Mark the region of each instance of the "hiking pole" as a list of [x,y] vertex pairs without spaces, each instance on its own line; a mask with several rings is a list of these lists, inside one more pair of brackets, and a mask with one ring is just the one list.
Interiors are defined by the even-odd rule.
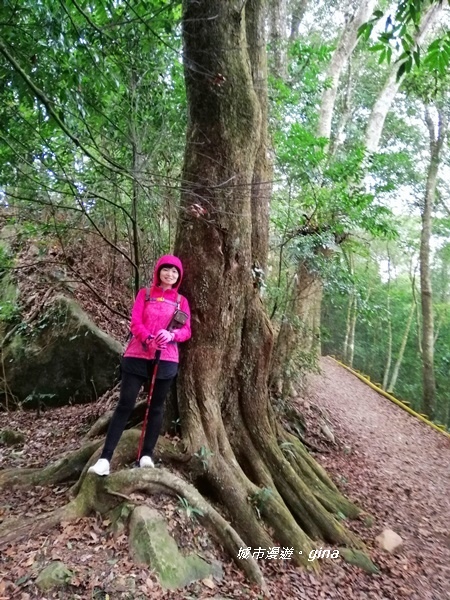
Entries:
[[136,462],[138,467],[141,456],[143,444],[147,427],[148,417],[157,373],[161,354],[161,350],[156,350],[155,355],[153,366],[152,374],[147,399],[147,404],[144,419],[139,442],[137,457]]
[[[152,374],[147,399],[147,404],[142,428],[139,442],[138,451],[136,462],[138,467],[141,456],[143,444],[147,427],[148,417],[157,373],[161,354],[161,350],[156,350],[155,355]],[[188,318],[188,314],[182,311],[177,308],[166,329],[171,332],[172,330],[183,326],[186,322]],[[177,304],[178,306],[178,299]]]

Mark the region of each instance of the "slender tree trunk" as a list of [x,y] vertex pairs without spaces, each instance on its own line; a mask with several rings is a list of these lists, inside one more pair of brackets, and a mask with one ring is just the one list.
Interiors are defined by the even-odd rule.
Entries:
[[422,335],[421,312],[420,301],[417,297],[417,290],[414,283],[413,288],[413,300],[415,309],[416,317],[417,342],[419,355],[422,356]]
[[[404,76],[397,78],[398,69],[399,67],[398,63],[393,62],[390,72],[385,83],[374,104],[367,124],[365,138],[366,136],[365,144],[366,152],[369,156],[377,152],[385,121],[394,99],[403,81]],[[430,8],[423,18],[418,31],[415,37],[416,44],[420,44],[423,40],[425,36],[430,30],[431,26],[436,22],[438,17],[442,12],[442,5],[435,3]]]
[[346,325],[344,342],[343,347],[343,357],[345,362],[348,363],[349,351],[350,337],[352,317],[352,311],[354,299],[354,293],[353,291],[349,296],[346,319]]
[[344,133],[352,113],[352,101],[353,85],[351,63],[351,57],[348,58],[347,65],[346,87],[343,96],[343,105],[336,131],[332,137],[329,152],[329,160],[335,157],[344,140]]
[[132,226],[132,256],[134,264],[134,291],[136,295],[140,288],[140,263],[139,240],[138,217],[138,209],[140,188],[139,185],[140,170],[139,159],[139,142],[135,125],[135,117],[136,79],[136,74],[132,70],[130,89],[131,96],[132,114],[130,118],[130,135],[132,147],[132,172],[133,176],[132,185],[132,204],[131,208]]
[[343,352],[344,361],[351,366],[350,364],[350,360],[352,340],[354,346],[354,331],[356,319],[355,315],[356,309],[354,306],[356,302],[356,287],[354,281],[354,265],[353,254],[345,251],[344,248],[343,254],[347,267],[353,283],[349,297],[349,301],[347,309],[346,324],[346,329]]
[[[204,488],[225,506],[231,521],[249,546],[271,547],[273,535],[281,544],[296,548],[311,548],[310,536],[350,542],[353,538],[334,517],[338,504],[345,504],[344,513],[353,510],[327,478],[313,476],[319,466],[303,451],[298,439],[292,441],[296,459],[290,462],[278,444],[287,436],[275,419],[268,397],[268,379],[273,340],[272,327],[263,307],[252,269],[256,262],[265,265],[267,254],[267,235],[259,235],[258,230],[267,228],[267,187],[260,184],[271,178],[267,157],[265,43],[263,35],[264,2],[259,0],[183,0],[184,63],[188,106],[188,124],[180,213],[175,250],[185,264],[183,287],[191,303],[193,335],[181,360],[178,393],[183,440],[188,457],[203,456],[201,477]],[[302,562],[302,555],[297,553],[297,561]],[[262,499],[263,489],[270,490]],[[256,505],[263,520],[259,520]]]
[[346,322],[346,330],[343,349],[343,354],[344,360],[349,366],[353,366],[355,343],[355,336],[358,308],[358,300],[356,290],[353,289],[349,299]]
[[132,167],[134,175],[132,186],[132,205],[131,209],[132,223],[132,244],[133,254],[132,254],[134,265],[134,289],[135,295],[140,290],[140,263],[139,240],[138,219],[138,215],[137,211],[139,199],[139,193],[137,179],[138,159],[137,150],[135,145],[133,142],[132,151]]
[[269,0],[269,38],[272,58],[271,65],[271,70],[272,74],[284,80],[287,79],[287,0]]
[[351,368],[353,365],[354,359],[355,343],[355,339],[356,325],[358,313],[358,298],[355,293],[353,302],[351,319],[350,324],[349,336],[348,349],[348,364]]
[[391,303],[391,299],[390,295],[391,291],[391,260],[388,245],[388,273],[387,306],[387,333],[388,337],[387,342],[387,352],[386,363],[384,371],[382,387],[385,391],[388,384],[389,379],[392,360],[392,326]]
[[389,379],[392,360],[392,322],[390,302],[390,297],[388,293],[387,304],[387,314],[388,318],[387,329],[387,337],[388,335],[387,344],[387,354],[382,386],[383,390],[386,390],[388,383]]
[[309,0],[291,0],[289,8],[291,17],[290,38],[291,43],[299,38],[299,28],[308,7]]
[[422,224],[420,250],[420,282],[422,325],[423,402],[423,409],[430,418],[434,417],[435,403],[434,345],[434,325],[431,274],[430,242],[432,233],[432,215],[435,203],[437,181],[442,149],[447,132],[447,121],[443,110],[438,110],[438,130],[436,134],[434,122],[427,107],[425,114],[425,120],[428,128],[430,139],[430,161],[428,170],[424,202],[422,213]]
[[318,137],[330,138],[331,134],[332,118],[334,110],[341,74],[358,41],[358,30],[361,25],[368,20],[373,11],[376,4],[376,0],[362,0],[362,1],[352,18],[347,23],[342,33],[326,74],[329,81],[329,86],[324,90],[321,101],[318,127],[317,132]]
[[406,346],[415,311],[415,304],[416,303],[412,302],[404,332],[402,338],[398,354],[387,390],[390,394],[394,391],[403,359]]

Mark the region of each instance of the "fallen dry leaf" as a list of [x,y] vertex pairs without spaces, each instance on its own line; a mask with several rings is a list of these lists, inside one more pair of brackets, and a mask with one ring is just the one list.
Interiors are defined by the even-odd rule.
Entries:
[[212,579],[208,578],[203,578],[202,581],[203,585],[204,585],[210,589],[214,589],[216,587],[214,582]]

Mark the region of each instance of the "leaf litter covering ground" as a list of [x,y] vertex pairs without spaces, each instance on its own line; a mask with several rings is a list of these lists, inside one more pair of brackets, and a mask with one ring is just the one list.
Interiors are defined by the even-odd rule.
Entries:
[[[323,449],[315,455],[345,493],[376,518],[371,528],[358,521],[348,524],[350,528],[360,534],[367,544],[371,556],[381,570],[378,576],[369,575],[339,560],[322,560],[320,575],[296,569],[287,559],[261,562],[273,598],[309,600],[338,598],[343,600],[384,599],[443,600],[450,597],[450,495],[449,474],[450,444],[448,439],[412,417],[376,393],[330,359],[323,359],[321,375],[311,375],[305,397],[296,399],[297,407],[304,413],[313,447]],[[0,556],[0,599],[41,599],[49,598],[78,599],[168,599],[247,598],[251,600],[261,597],[256,588],[248,584],[232,562],[220,551],[202,528],[189,520],[176,500],[154,496],[148,498],[136,495],[136,502],[154,505],[165,514],[172,532],[179,544],[189,552],[195,551],[208,560],[221,560],[224,570],[223,580],[209,579],[195,583],[182,590],[163,591],[151,570],[135,565],[129,555],[126,534],[111,535],[107,521],[99,516],[62,524],[44,535],[9,546]],[[0,413],[0,428],[7,426],[19,429],[28,435],[25,447],[12,449],[0,446],[0,467],[45,465],[60,453],[78,447],[80,439],[104,407],[94,404],[89,406],[72,406],[46,412],[37,420],[34,412]],[[48,488],[37,487],[30,491],[14,490],[3,492],[0,501],[0,521],[16,515],[30,516],[50,510],[67,502],[68,486],[59,485]],[[52,560],[62,560],[74,574],[71,586],[62,591],[43,594],[33,585],[36,573]],[[404,548],[396,557],[377,550],[372,540],[386,527],[394,529],[405,540]],[[336,437],[336,446],[325,442],[319,433],[320,411],[328,417]]]

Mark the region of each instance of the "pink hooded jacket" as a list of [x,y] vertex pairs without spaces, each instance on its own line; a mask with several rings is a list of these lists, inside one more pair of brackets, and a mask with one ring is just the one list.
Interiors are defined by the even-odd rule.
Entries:
[[[149,335],[155,336],[160,329],[167,329],[176,308],[178,289],[181,283],[183,275],[182,263],[178,257],[171,255],[164,255],[157,262],[154,270],[152,283],[149,294],[147,289],[143,288],[139,291],[132,309],[130,330],[131,328],[132,337],[125,351],[124,356],[137,358],[152,359],[155,355],[155,348],[145,343]],[[179,362],[178,346],[176,342],[182,342],[188,340],[191,336],[189,304],[185,297],[180,296],[180,309],[188,314],[189,318],[181,328],[173,330],[174,341],[168,343],[166,349],[162,350],[160,360]],[[168,264],[178,268],[180,275],[172,289],[165,290],[161,287],[158,275],[159,268],[164,264]]]

